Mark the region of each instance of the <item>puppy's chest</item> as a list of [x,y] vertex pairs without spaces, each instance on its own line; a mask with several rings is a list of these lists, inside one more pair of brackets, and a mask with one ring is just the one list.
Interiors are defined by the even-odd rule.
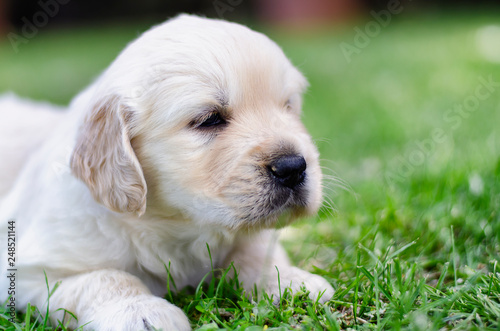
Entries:
[[176,286],[179,290],[188,285],[196,286],[205,275],[211,272],[212,267],[217,268],[224,267],[223,263],[233,247],[233,237],[224,233],[209,231],[193,231],[178,233],[152,233],[148,236],[135,237],[133,241],[136,259],[137,274],[148,286],[153,292],[157,292],[156,288],[165,289],[165,283],[169,276],[175,281]]

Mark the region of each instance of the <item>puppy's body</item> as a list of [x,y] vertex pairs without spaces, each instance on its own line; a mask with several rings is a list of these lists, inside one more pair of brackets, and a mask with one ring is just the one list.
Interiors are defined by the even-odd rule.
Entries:
[[[153,326],[167,330],[190,328],[182,311],[161,298],[166,292],[167,266],[177,286],[196,285],[212,266],[225,267],[234,261],[244,286],[250,291],[255,283],[272,294],[279,294],[276,266],[280,269],[281,284],[298,288],[304,282],[313,297],[326,290],[323,300],[334,294],[331,286],[322,278],[290,266],[282,248],[275,244],[271,228],[317,209],[321,198],[321,174],[316,150],[300,121],[300,98],[306,82],[277,46],[264,36],[236,24],[186,16],[181,16],[147,32],[127,48],[98,80],[71,103],[69,113],[38,152],[32,156],[9,193],[0,202],[0,217],[3,233],[0,245],[5,248],[7,220],[16,219],[18,267],[16,302],[20,308],[29,302],[43,308],[47,298],[44,271],[51,286],[62,281],[50,300],[53,319],[62,319],[61,307],[73,312],[79,317],[72,327],[88,323],[87,328],[102,330],[120,329],[139,330]],[[7,288],[7,278],[2,277],[2,288]]]
[[14,95],[5,95],[0,98],[0,134],[0,199],[11,189],[15,181],[27,160],[42,144],[65,115],[61,108],[43,103],[36,103],[22,100]]

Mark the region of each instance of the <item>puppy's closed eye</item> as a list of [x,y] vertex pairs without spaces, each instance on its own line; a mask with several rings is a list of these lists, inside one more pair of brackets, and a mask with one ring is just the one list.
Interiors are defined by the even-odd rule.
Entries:
[[228,117],[225,113],[224,115],[221,110],[217,108],[215,108],[196,118],[190,122],[189,126],[195,130],[209,133],[210,132],[217,132],[221,130],[228,125]]
[[198,128],[210,128],[219,127],[227,124],[227,122],[219,112],[213,112],[215,113],[211,113],[208,117],[204,118],[202,122],[196,127]]
[[301,113],[301,108],[302,100],[300,95],[296,94],[294,94],[288,98],[284,104],[284,108],[288,111],[300,115]]

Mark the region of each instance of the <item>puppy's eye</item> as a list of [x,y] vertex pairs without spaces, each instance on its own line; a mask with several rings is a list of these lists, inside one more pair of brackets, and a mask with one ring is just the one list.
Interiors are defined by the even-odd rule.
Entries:
[[200,128],[206,128],[217,127],[226,124],[226,120],[218,113],[212,113],[200,123],[197,127]]

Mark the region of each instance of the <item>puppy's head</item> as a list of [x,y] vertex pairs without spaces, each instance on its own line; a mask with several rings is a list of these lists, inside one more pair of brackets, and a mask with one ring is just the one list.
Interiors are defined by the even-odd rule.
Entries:
[[306,86],[306,80],[292,65],[278,46],[266,37],[237,24],[188,16],[181,16],[148,31],[126,48],[96,84],[92,104],[80,132],[71,162],[73,173],[87,184],[97,200],[116,211],[145,213],[162,217],[184,217],[196,223],[218,225],[233,229],[274,226],[281,215],[286,214],[292,219],[300,215],[317,211],[321,198],[321,173],[318,162],[318,153],[301,121],[301,96]]

